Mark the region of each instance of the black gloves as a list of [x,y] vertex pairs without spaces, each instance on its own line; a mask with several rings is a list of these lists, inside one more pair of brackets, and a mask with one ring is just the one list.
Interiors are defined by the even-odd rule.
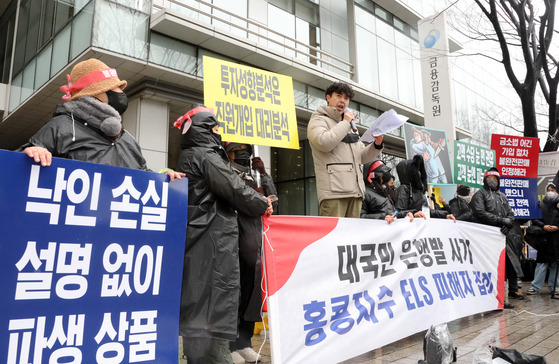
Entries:
[[508,228],[510,230],[513,226],[513,221],[509,218],[503,218],[502,223],[503,226]]
[[501,227],[500,231],[505,235],[506,235],[510,232],[511,228],[504,225],[504,226]]
[[259,172],[262,175],[266,175],[266,172],[264,164],[260,157],[254,157],[252,160],[252,169]]

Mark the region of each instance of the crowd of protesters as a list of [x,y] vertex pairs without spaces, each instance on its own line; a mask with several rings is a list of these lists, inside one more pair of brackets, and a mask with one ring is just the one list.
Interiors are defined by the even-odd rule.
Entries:
[[[183,349],[189,363],[233,363],[256,362],[259,357],[251,343],[255,323],[261,320],[261,277],[262,215],[271,215],[278,205],[276,189],[261,159],[253,154],[253,145],[237,143],[223,143],[219,131],[219,124],[213,110],[202,105],[194,106],[174,123],[181,132],[181,150],[177,170],[163,169],[172,181],[187,176],[189,180],[187,225],[180,311],[179,335],[183,337]],[[455,197],[447,204],[443,197],[432,203],[428,194],[428,174],[421,154],[400,162],[396,167],[400,187],[394,189],[394,177],[389,166],[378,158],[384,146],[382,134],[367,146],[361,142],[354,121],[355,115],[347,108],[355,93],[347,83],[335,82],[325,91],[326,105],[319,107],[310,118],[307,133],[312,151],[316,176],[320,216],[380,219],[390,224],[399,218],[437,218],[475,222],[499,227],[506,238],[506,275],[509,282],[509,298],[523,299],[518,289],[517,278],[522,275],[519,259],[522,241],[519,223],[515,220],[505,195],[499,192],[499,173],[495,167],[485,173],[482,188],[472,195],[469,186],[458,186]],[[122,126],[122,115],[127,107],[127,99],[123,90],[128,83],[119,79],[116,71],[99,60],[90,59],[76,64],[68,77],[69,83],[62,87],[65,103],[56,107],[55,116],[48,122],[19,149],[44,167],[50,166],[52,156],[116,166],[147,170],[146,162],[136,141]],[[554,242],[539,251],[535,278],[527,294],[536,294],[541,291],[547,269],[551,269],[549,285],[553,291],[557,286],[557,260],[559,248],[559,197],[555,184],[550,184],[541,206],[544,218],[534,221],[535,241]]]

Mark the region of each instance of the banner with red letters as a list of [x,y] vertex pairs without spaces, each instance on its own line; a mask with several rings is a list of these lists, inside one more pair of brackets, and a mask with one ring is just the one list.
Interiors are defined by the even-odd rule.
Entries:
[[496,227],[464,222],[439,219],[398,219],[392,224],[379,220],[315,217],[273,216],[266,219],[264,244],[272,359],[273,363],[336,363],[359,355],[426,329],[435,324],[446,322],[462,317],[503,307],[505,239]]

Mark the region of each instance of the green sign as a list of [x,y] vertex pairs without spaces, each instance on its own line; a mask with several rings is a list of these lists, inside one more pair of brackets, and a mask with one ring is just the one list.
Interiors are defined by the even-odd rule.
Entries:
[[481,188],[483,185],[483,176],[486,170],[495,166],[495,160],[496,158],[494,150],[458,141],[455,141],[454,156],[454,182],[457,184]]

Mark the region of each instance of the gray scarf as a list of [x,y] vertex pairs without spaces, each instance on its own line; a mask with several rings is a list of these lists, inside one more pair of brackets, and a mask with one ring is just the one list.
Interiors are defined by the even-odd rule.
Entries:
[[88,123],[102,131],[106,135],[110,137],[116,137],[122,130],[121,116],[119,114],[114,108],[107,104],[102,102],[94,97],[88,96],[84,96],[65,103],[63,105],[67,110],[81,120]]
[[237,173],[241,178],[241,179],[249,181],[254,181],[254,179],[251,174],[250,167],[248,166],[243,166],[234,162],[235,161],[230,161],[233,171]]

